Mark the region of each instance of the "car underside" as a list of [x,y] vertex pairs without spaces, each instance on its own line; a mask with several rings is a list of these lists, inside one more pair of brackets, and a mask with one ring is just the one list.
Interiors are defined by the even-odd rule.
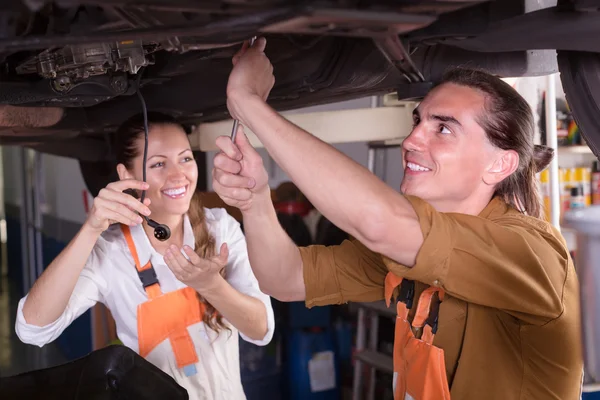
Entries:
[[499,1],[337,0],[309,1],[262,0],[135,0],[3,0],[0,9],[0,144],[26,146],[43,152],[76,158],[84,162],[102,162],[109,159],[108,135],[124,120],[142,109],[135,94],[138,84],[149,109],[170,114],[186,125],[228,118],[225,89],[233,55],[251,36],[264,35],[268,41],[266,52],[273,64],[276,83],[268,100],[278,111],[394,92],[402,99],[422,97],[451,65],[477,66],[502,76],[530,76],[560,72],[569,103],[587,141],[597,156],[600,148],[600,40],[600,1],[503,0]]

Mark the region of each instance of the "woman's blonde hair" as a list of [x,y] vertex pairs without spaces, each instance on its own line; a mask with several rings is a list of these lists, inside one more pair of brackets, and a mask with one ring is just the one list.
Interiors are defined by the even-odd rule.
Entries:
[[[214,238],[208,230],[205,214],[201,199],[200,193],[196,192],[193,196],[190,205],[188,216],[193,230],[195,241],[195,251],[201,258],[210,258],[216,254],[216,243]],[[211,304],[198,294],[201,302],[205,304],[206,310],[203,316],[203,322],[210,328],[217,332],[223,329],[231,330],[223,321],[222,317]],[[221,274],[225,279],[225,267],[221,270]]]

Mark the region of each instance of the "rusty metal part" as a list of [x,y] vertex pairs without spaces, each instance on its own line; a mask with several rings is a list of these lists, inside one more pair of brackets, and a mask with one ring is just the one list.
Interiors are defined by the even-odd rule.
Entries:
[[21,107],[9,105],[0,105],[0,127],[12,127],[35,128],[50,127],[58,123],[62,118],[64,114],[64,109],[56,107]]

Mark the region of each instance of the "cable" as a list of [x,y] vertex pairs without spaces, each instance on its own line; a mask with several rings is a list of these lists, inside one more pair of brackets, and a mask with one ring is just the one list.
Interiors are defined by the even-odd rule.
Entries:
[[[144,99],[140,91],[140,83],[141,79],[144,69],[141,69],[138,74],[136,85],[136,93],[139,99],[142,106],[142,110],[144,127],[144,133],[145,139],[144,143],[143,164],[143,172],[142,170],[143,178],[143,182],[146,183],[146,172],[147,156],[149,137],[148,139],[149,131],[148,122],[147,107]],[[146,190],[145,189],[142,191],[141,200],[139,200],[143,203],[145,199]]]
[[[141,103],[144,123],[144,143],[142,180],[146,184],[146,173],[147,157],[149,137],[148,115],[146,103],[140,91],[140,83],[143,72],[142,68],[138,74],[136,82],[136,93]],[[149,226],[154,228],[154,235],[158,240],[163,241],[169,239],[171,234],[170,229],[167,225],[157,223],[146,216],[141,216],[145,219]],[[146,192],[145,188],[142,192],[140,201],[143,205],[145,198]]]

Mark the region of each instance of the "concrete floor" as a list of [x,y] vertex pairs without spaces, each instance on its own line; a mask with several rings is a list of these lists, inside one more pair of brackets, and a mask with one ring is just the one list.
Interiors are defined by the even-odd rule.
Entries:
[[[15,288],[7,279],[5,275],[0,274],[0,377],[5,377],[15,375],[20,373],[49,367],[65,363],[66,359],[58,348],[56,344],[52,343],[42,348],[35,346],[27,345],[21,342],[16,335],[14,330],[17,305],[19,299],[15,294]],[[3,248],[0,253],[6,255],[6,249]],[[2,264],[6,263],[6,258],[2,256]],[[6,268],[0,268],[0,271],[6,271]]]

